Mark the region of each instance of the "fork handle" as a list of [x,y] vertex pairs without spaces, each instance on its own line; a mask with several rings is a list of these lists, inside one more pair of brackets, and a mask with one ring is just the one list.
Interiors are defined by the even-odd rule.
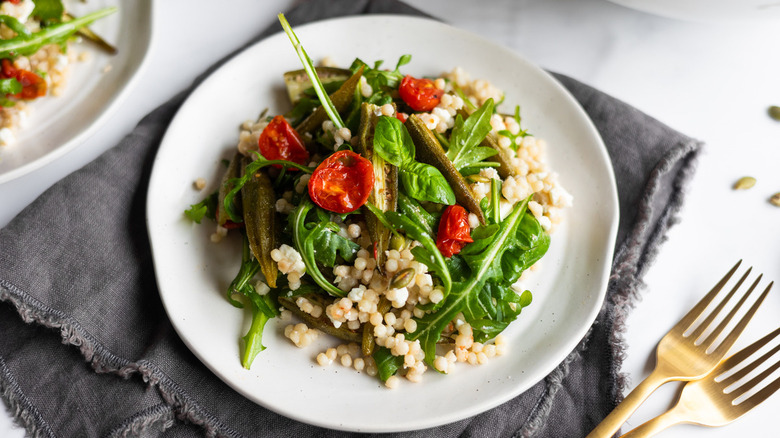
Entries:
[[619,430],[622,425],[633,413],[644,400],[656,389],[663,384],[671,380],[666,373],[662,372],[656,367],[635,389],[631,391],[621,403],[585,438],[610,438]]
[[675,409],[677,406],[656,417],[644,423],[619,438],[646,438],[651,437],[663,430],[673,425],[683,422]]

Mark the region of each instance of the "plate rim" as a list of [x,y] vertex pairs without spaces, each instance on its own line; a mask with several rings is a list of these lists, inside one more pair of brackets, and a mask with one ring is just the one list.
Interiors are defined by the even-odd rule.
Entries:
[[0,184],[17,179],[49,164],[80,146],[85,140],[93,135],[116,111],[134,87],[147,67],[153,39],[156,32],[156,2],[152,0],[140,0],[144,3],[125,2],[121,4],[136,4],[139,10],[147,10],[149,31],[146,38],[142,56],[129,80],[121,87],[120,91],[113,96],[105,107],[95,119],[74,136],[50,151],[29,162],[0,174]]
[[[539,371],[540,377],[501,397],[494,397],[487,407],[469,415],[475,415],[495,407],[521,394],[540,381],[553,370],[574,351],[589,331],[597,317],[606,297],[608,281],[612,266],[619,222],[619,206],[616,182],[612,165],[606,146],[593,121],[575,97],[550,73],[532,62],[516,51],[473,32],[431,18],[396,14],[366,14],[357,16],[335,17],[295,26],[297,30],[312,26],[319,26],[336,22],[372,19],[393,19],[425,22],[443,26],[454,32],[483,44],[497,47],[512,52],[517,59],[544,76],[550,85],[554,86],[583,119],[587,121],[587,128],[597,143],[601,161],[610,171],[606,177],[610,190],[609,197],[609,229],[606,233],[609,251],[599,273],[597,283],[601,286],[596,294],[593,307],[586,318],[588,323],[578,327],[577,334],[564,342],[567,353],[553,363]],[[338,430],[362,432],[401,432],[423,429],[453,422],[464,417],[455,415],[419,422],[415,425],[401,428],[384,425],[368,427],[357,427],[335,421],[329,422],[317,421],[294,412],[282,411],[268,404],[253,398],[210,365],[183,334],[174,319],[170,317],[167,301],[161,288],[159,288],[162,302],[166,313],[179,337],[204,366],[222,382],[250,401],[289,418],[309,424]],[[277,32],[247,46],[234,54],[221,66],[204,78],[185,100],[172,119],[160,144],[160,151],[165,146],[170,129],[177,121],[183,108],[202,85],[229,65],[231,61],[274,37],[279,38],[284,32]],[[150,212],[155,199],[151,192],[155,186],[154,181],[159,177],[160,172],[156,157],[150,178],[147,200],[147,226],[153,257],[155,252],[155,243],[152,236],[154,227]],[[159,285],[160,275],[155,262],[155,275]]]

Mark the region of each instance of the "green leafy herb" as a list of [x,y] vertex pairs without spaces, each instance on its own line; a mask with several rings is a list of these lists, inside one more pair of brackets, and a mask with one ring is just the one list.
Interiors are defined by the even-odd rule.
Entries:
[[35,6],[31,14],[31,15],[35,17],[40,21],[50,24],[61,20],[64,13],[64,7],[61,0],[32,0]]
[[411,60],[411,55],[407,54],[401,56],[393,71],[379,69],[384,61],[376,61],[373,68],[358,58],[355,59],[349,68],[353,73],[357,71],[362,67],[364,68],[363,76],[365,77],[367,82],[372,88],[374,92],[385,92],[391,89],[397,89],[404,76],[399,70],[401,66],[408,64]]
[[42,29],[28,36],[22,35],[17,35],[16,37],[0,41],[0,58],[6,58],[31,55],[43,46],[49,44],[61,44],[65,42],[80,28],[88,25],[96,20],[104,17],[117,11],[117,7],[108,7],[94,12],[67,22],[61,22]]
[[488,99],[485,104],[474,112],[464,121],[460,114],[456,115],[455,123],[449,139],[449,148],[447,152],[447,156],[452,162],[456,169],[460,170],[464,168],[472,166],[497,153],[493,148],[478,146],[492,129],[490,122],[494,108],[492,99]]
[[[451,291],[437,311],[429,313],[418,319],[418,329],[406,337],[411,340],[419,339],[425,352],[427,363],[432,364],[435,354],[435,347],[443,330],[457,314],[462,312],[477,315],[487,314],[480,307],[490,300],[480,299],[480,294],[484,294],[483,289],[489,281],[506,286],[517,279],[517,271],[527,268],[541,256],[549,245],[549,237],[541,230],[542,236],[530,236],[536,229],[524,229],[524,220],[526,216],[536,223],[532,215],[526,214],[526,208],[530,198],[516,205],[508,217],[498,225],[498,229],[484,237],[485,241],[476,245],[479,250],[468,251],[473,244],[467,245],[461,253],[463,260],[470,270],[469,274],[463,276],[463,280],[453,283]],[[533,257],[523,257],[518,261],[513,259],[526,250],[534,253]],[[544,248],[536,249],[528,244],[535,244]],[[472,234],[476,244],[478,239]]]
[[5,95],[12,94],[10,95],[16,94],[21,92],[23,87],[19,81],[15,78],[7,78],[5,79],[0,79],[0,94]]
[[400,212],[422,228],[426,232],[431,236],[435,235],[434,228],[438,220],[438,218],[426,210],[417,202],[402,193],[399,192],[398,205]]
[[184,212],[187,217],[194,222],[200,224],[203,218],[207,217],[215,221],[218,195],[216,192],[210,195],[198,203],[192,205]]
[[317,74],[313,63],[304,49],[300,41],[283,14],[279,13],[278,18],[284,30],[294,47],[312,83],[312,85],[321,103],[327,114],[338,130],[339,129],[345,127],[340,115],[333,104]]
[[244,368],[249,369],[256,355],[266,348],[262,344],[262,334],[267,321],[278,315],[278,305],[272,293],[261,295],[257,293],[251,281],[260,270],[260,266],[257,260],[253,258],[246,235],[242,233],[242,261],[239,271],[227,289],[227,299],[234,306],[240,308],[244,307],[243,303],[235,298],[242,296],[246,298],[250,305],[252,313],[252,322],[248,331],[244,337],[244,347],[241,357],[241,363]]
[[374,149],[383,159],[399,168],[399,177],[406,192],[409,196],[419,200],[451,205],[455,203],[455,195],[452,189],[440,171],[431,165],[415,161],[415,147],[411,137],[401,121],[393,117],[383,116],[378,119],[374,136]]
[[334,285],[324,277],[317,265],[317,254],[316,256],[318,241],[320,246],[325,238],[320,235],[324,233],[338,234],[339,229],[338,225],[329,221],[321,221],[311,224],[306,224],[306,219],[312,208],[316,208],[313,202],[307,196],[302,199],[300,204],[290,218],[293,230],[293,239],[296,249],[300,254],[306,268],[306,272],[311,276],[315,283],[328,293],[334,296],[342,297],[346,296],[346,293]]
[[398,369],[403,366],[403,356],[394,356],[389,349],[382,347],[377,347],[372,356],[377,366],[378,372],[378,377],[383,381],[387,381],[387,379],[396,373]]
[[16,33],[18,37],[24,39],[29,38],[33,35],[26,26],[13,16],[5,15],[0,15],[0,23],[4,24]]
[[[527,131],[527,129],[521,129],[517,134],[513,134],[510,130],[502,130],[497,133],[510,139],[511,141],[510,147],[516,151],[517,151],[519,146],[518,139],[531,135]],[[518,126],[521,126],[520,107],[519,105],[515,107],[514,119]]]

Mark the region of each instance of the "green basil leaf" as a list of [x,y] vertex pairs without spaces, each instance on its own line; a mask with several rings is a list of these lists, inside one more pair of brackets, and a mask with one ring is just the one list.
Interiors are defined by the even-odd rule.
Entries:
[[400,179],[408,196],[421,201],[428,201],[448,205],[453,205],[456,201],[455,194],[445,178],[438,169],[428,164],[416,162],[411,162],[403,166],[399,172]]
[[379,154],[386,161],[400,168],[406,164],[413,161],[415,156],[415,152],[414,145],[410,136],[399,119],[393,117],[383,116],[378,118],[374,134],[374,140],[373,144],[375,152]]

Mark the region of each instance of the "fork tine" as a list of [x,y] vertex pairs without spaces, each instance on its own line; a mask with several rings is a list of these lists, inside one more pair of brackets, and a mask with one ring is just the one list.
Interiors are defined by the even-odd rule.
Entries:
[[[742,332],[765,298],[772,287],[774,282],[770,282],[769,284],[753,305],[732,330],[722,341],[715,350],[713,350],[712,354],[723,355],[728,351]],[[731,319],[738,308],[737,306],[729,315],[718,328],[714,340],[718,337],[725,327],[726,323]],[[750,291],[742,299],[746,298],[753,289],[761,277],[754,283]],[[741,306],[742,300],[739,305]]]
[[[717,306],[705,319],[689,336],[696,341],[702,334],[706,330],[736,293],[752,271],[752,267],[748,269],[731,290],[720,302]],[[744,302],[747,296],[752,292],[753,288],[750,288],[746,294],[741,299],[734,309],[738,309]],[[726,321],[730,320],[730,317],[725,320]]]
[[[741,408],[744,414],[761,403],[777,391],[780,387],[780,376],[770,384],[740,403],[737,407]],[[776,369],[780,363],[776,363],[774,367]]]
[[[727,359],[725,360],[720,368],[727,370],[733,369],[745,360],[770,342],[780,334],[780,327]],[[759,358],[720,382],[722,386],[727,387],[738,381],[751,372],[775,353],[780,350],[780,343],[770,351],[766,353]]]
[[[777,361],[761,373],[739,387],[735,389],[732,393],[735,399],[741,395],[756,387],[760,383],[765,379],[771,375],[774,371],[780,368],[780,361]],[[763,356],[758,362],[761,364],[760,360],[764,360],[767,358]]]
[[731,277],[741,264],[743,260],[739,260],[731,269],[713,288],[707,295],[703,298],[677,323],[673,329],[676,329],[684,332],[689,328],[712,301]]

